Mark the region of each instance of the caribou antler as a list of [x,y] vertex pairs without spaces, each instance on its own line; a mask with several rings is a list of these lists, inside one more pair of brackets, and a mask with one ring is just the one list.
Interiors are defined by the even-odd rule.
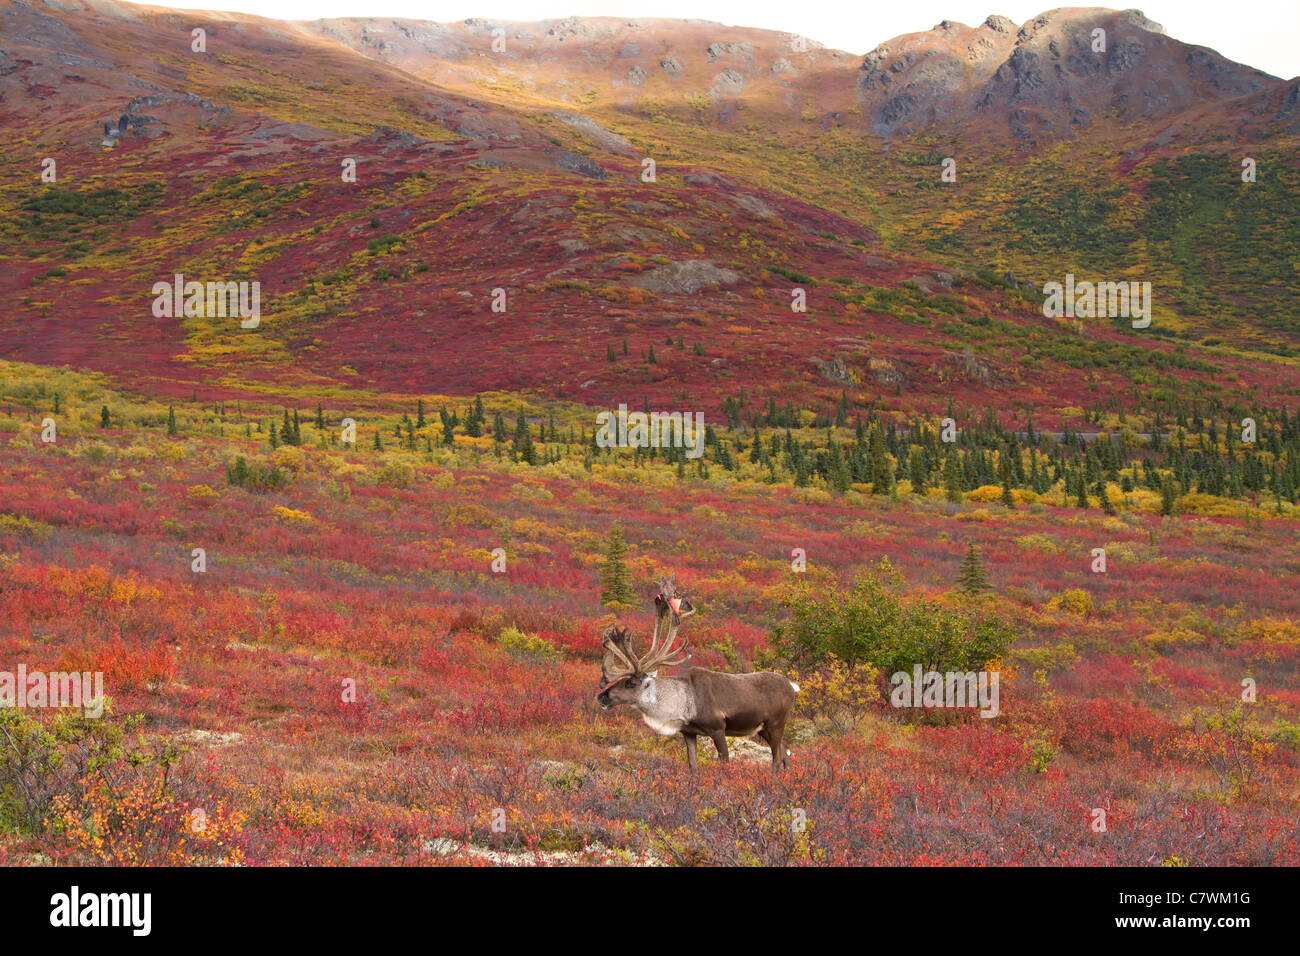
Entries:
[[648,673],[656,671],[660,666],[673,666],[685,663],[690,657],[688,651],[688,641],[682,640],[680,644],[676,644],[675,627],[664,647],[649,653],[638,662],[641,672]]
[[626,629],[609,626],[602,636],[602,645],[605,652],[602,661],[602,684],[607,684],[613,681],[637,673],[638,663],[632,650],[629,636]]
[[667,580],[660,582],[660,589],[655,599],[657,616],[654,639],[648,652],[639,662],[641,670],[648,673],[660,666],[671,666],[687,662],[690,656],[687,652],[688,642],[677,643],[677,632],[683,619],[695,613],[695,608],[690,601],[678,595],[675,588],[675,574]]
[[606,685],[626,677],[649,673],[662,666],[675,666],[686,662],[690,657],[687,641],[678,642],[677,633],[683,619],[696,613],[690,601],[678,595],[675,585],[675,574],[658,582],[658,590],[655,596],[656,620],[650,647],[644,656],[639,656],[634,652],[627,630],[610,625],[603,634],[602,684]]

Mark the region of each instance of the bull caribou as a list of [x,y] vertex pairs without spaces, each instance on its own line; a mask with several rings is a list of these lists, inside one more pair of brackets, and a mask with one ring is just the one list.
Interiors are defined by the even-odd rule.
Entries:
[[788,766],[789,751],[784,746],[785,726],[799,686],[776,672],[730,674],[690,667],[682,677],[659,676],[659,668],[684,664],[689,658],[687,641],[677,641],[681,621],[696,612],[690,601],[677,596],[673,580],[661,582],[655,598],[656,622],[650,649],[644,656],[635,655],[626,629],[611,627],[603,634],[602,687],[596,698],[604,710],[624,704],[634,707],[653,731],[666,738],[680,734],[685,741],[688,765],[697,768],[697,736],[704,735],[713,741],[721,761],[728,761],[727,737],[747,737],[757,733],[771,748],[773,774]]

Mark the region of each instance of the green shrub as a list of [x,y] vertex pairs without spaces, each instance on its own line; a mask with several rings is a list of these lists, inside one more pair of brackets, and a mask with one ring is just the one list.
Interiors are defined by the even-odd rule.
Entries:
[[1014,636],[1013,628],[996,618],[977,615],[973,610],[949,608],[929,600],[905,601],[901,594],[902,577],[885,559],[875,568],[860,575],[852,591],[817,594],[808,585],[796,585],[783,603],[791,618],[775,626],[769,638],[780,657],[801,668],[811,668],[834,657],[851,665],[870,662],[890,673],[912,670],[918,663],[924,671],[981,670],[987,663],[1004,655]]

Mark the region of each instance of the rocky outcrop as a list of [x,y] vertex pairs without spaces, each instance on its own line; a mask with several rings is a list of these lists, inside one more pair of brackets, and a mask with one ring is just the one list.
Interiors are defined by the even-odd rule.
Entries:
[[707,260],[688,260],[673,263],[652,269],[630,280],[629,285],[659,294],[690,294],[712,285],[723,285],[737,283],[742,277],[736,271],[720,268]]
[[553,162],[558,168],[592,178],[605,179],[607,175],[606,170],[598,163],[589,157],[573,153],[554,150],[548,150]]

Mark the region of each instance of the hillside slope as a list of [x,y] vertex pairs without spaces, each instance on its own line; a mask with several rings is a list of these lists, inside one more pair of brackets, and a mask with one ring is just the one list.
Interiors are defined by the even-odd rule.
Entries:
[[[517,24],[345,20],[290,23],[88,0],[37,5],[7,0],[3,10],[4,191],[2,356],[105,371],[130,388],[217,396],[290,388],[446,393],[524,389],[598,405],[690,399],[713,411],[743,388],[785,402],[831,401],[846,389],[855,403],[933,411],[949,399],[1022,408],[1061,422],[1139,379],[1168,392],[1187,379],[1224,398],[1247,391],[1273,401],[1294,392],[1298,244],[1295,82],[1288,84],[1166,37],[1133,11],[1052,10],[1016,31],[996,16],[976,29],[950,23],[884,44],[864,59],[786,36],[701,22],[578,20]],[[1040,286],[1066,274],[1153,283],[1153,324],[1043,318]],[[263,321],[254,333],[222,318],[152,316],[152,285],[178,273],[199,280],[260,281]],[[1079,45],[1094,22],[1109,30],[1105,62],[1088,64]],[[1240,183],[1236,153],[1257,157],[1259,181]],[[36,157],[56,160],[58,181],[45,184]],[[941,182],[941,159],[956,157],[957,182]],[[193,50],[193,28],[205,30],[205,50]],[[802,288],[808,311],[790,309]]]

